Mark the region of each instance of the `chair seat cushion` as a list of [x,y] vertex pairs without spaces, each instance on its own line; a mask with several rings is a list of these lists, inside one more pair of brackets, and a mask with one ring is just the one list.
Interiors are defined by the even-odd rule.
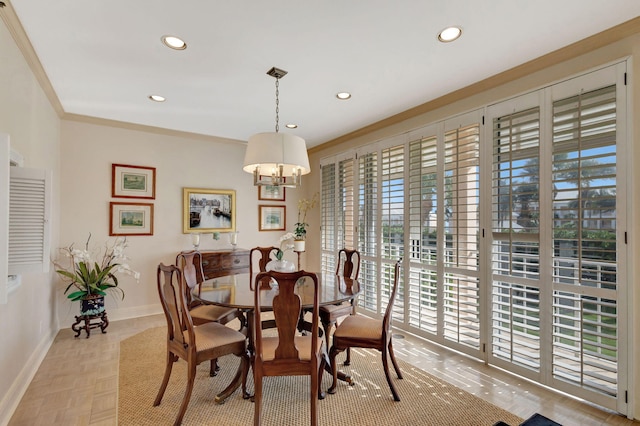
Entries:
[[236,309],[219,306],[211,305],[199,305],[189,311],[193,320],[195,324],[200,324],[204,322],[217,322],[236,312]]
[[[306,336],[295,336],[294,341],[299,354],[299,358],[307,361],[311,359],[312,339],[311,334]],[[262,340],[263,349],[262,351],[263,355],[262,357],[263,361],[270,361],[275,359],[275,351],[279,343],[278,337],[268,337],[264,336]],[[317,336],[318,342],[318,350],[322,351],[323,339]]]
[[334,321],[338,318],[342,316],[350,315],[352,312],[352,306],[349,302],[337,305],[327,305],[319,307],[319,314],[321,319],[330,321]]
[[224,325],[213,322],[193,327],[196,341],[196,349],[198,353],[214,350],[218,352],[220,356],[231,353],[238,353],[246,346],[246,336],[238,331]]
[[381,341],[382,337],[382,320],[374,319],[358,315],[346,317],[335,330],[333,337],[334,344],[338,343],[341,338],[348,339],[353,342],[358,340],[367,341],[377,340]]

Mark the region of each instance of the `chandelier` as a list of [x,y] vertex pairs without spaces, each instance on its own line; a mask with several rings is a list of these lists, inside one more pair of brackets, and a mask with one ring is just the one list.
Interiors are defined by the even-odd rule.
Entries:
[[275,78],[276,111],[275,132],[258,133],[249,138],[243,165],[243,170],[249,173],[253,173],[255,186],[278,186],[292,188],[297,188],[301,186],[301,176],[310,173],[310,169],[306,146],[304,139],[288,133],[279,133],[279,80],[288,72],[274,67],[266,73]]

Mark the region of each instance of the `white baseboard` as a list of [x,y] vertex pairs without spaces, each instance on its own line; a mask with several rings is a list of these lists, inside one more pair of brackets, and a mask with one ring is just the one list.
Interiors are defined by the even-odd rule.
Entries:
[[57,334],[58,330],[51,330],[49,334],[44,336],[25,364],[22,370],[15,379],[2,401],[0,401],[0,425],[5,426],[8,424],[22,398],[51,346]]

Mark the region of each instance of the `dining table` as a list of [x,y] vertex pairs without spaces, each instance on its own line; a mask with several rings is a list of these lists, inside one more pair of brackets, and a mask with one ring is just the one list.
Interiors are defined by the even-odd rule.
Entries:
[[[265,280],[256,286],[255,280],[257,274],[241,273],[206,280],[192,290],[192,295],[194,299],[202,303],[238,309],[244,314],[244,319],[241,325],[247,328],[248,348],[252,361],[254,356],[254,292],[256,287],[262,293],[260,298],[261,302],[260,308],[262,312],[267,312],[272,309],[273,298],[278,294],[278,286],[271,280]],[[352,302],[361,291],[359,280],[329,273],[316,273],[319,285],[318,292],[319,306]],[[302,277],[296,285],[296,293],[300,296],[302,305],[302,313],[299,319],[299,329],[302,333],[309,329],[309,323],[304,320],[304,311],[313,307],[314,287],[311,279]],[[239,368],[235,378],[230,385],[215,397],[215,403],[221,403],[236,390],[240,383],[241,372]],[[352,380],[350,376],[339,372],[339,379],[351,384]],[[328,347],[324,355],[326,360],[325,365],[326,370],[331,374],[331,368],[327,353]],[[319,398],[324,398],[325,394],[321,391]]]

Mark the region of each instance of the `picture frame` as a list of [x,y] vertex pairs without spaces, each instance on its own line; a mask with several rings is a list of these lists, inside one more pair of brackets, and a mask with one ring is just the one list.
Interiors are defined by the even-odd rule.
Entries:
[[154,219],[154,205],[150,203],[138,203],[116,202],[110,202],[110,225],[109,236],[148,236],[153,235]]
[[285,192],[286,188],[281,186],[272,186],[258,186],[258,199],[268,201],[280,201],[285,202],[286,193]]
[[236,190],[193,188],[183,188],[183,233],[202,233],[225,232],[232,232],[236,231]]
[[118,164],[113,163],[112,166],[112,197],[117,198],[130,198],[155,199],[156,187],[156,168],[152,167]]
[[259,231],[284,231],[286,228],[286,206],[282,205],[259,205]]

